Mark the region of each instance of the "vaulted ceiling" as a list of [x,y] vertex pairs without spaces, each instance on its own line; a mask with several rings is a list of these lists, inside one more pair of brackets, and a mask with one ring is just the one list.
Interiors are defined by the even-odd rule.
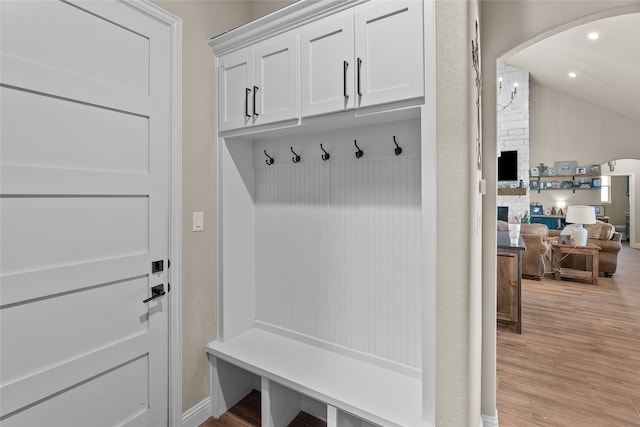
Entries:
[[[508,64],[529,71],[531,76],[537,83],[574,97],[594,104],[636,121],[640,122],[640,12],[603,19],[581,25],[547,38],[524,49],[503,60]],[[597,39],[593,39],[588,36],[593,33],[597,34]],[[568,73],[575,73],[575,77],[570,77]]]

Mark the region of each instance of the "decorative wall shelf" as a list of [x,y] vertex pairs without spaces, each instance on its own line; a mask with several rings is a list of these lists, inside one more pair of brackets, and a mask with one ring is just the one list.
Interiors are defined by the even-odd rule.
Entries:
[[526,188],[498,188],[498,195],[503,195],[508,196],[513,195],[522,196],[527,194]]
[[[541,190],[572,190],[574,194],[576,190],[598,190],[601,188],[600,181],[601,176],[592,174],[575,174],[571,175],[554,175],[530,176],[530,188],[533,190],[537,190],[539,194]],[[556,182],[557,186],[549,186],[552,182]]]

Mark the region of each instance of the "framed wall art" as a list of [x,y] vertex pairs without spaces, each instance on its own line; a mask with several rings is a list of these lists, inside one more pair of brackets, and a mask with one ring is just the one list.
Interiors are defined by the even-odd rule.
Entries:
[[544,214],[543,209],[544,208],[540,205],[531,205],[530,208],[530,214],[533,215],[542,215]]
[[577,161],[555,161],[554,164],[554,168],[558,176],[559,175],[573,175],[578,165]]

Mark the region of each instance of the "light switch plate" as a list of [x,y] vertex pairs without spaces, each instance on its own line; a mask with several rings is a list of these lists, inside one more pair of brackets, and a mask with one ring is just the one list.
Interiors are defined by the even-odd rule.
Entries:
[[204,229],[204,213],[202,212],[193,212],[192,232],[193,231],[203,231]]

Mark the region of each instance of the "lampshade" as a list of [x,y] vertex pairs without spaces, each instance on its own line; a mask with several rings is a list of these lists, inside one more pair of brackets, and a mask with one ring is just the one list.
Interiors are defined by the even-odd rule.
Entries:
[[586,246],[588,241],[587,236],[587,232],[583,225],[584,224],[595,224],[596,222],[595,210],[593,206],[568,206],[567,211],[566,222],[576,224],[576,228],[573,233],[572,237],[576,246]]
[[596,220],[595,211],[593,206],[568,206],[567,210],[566,221],[567,223],[584,224],[595,224]]

